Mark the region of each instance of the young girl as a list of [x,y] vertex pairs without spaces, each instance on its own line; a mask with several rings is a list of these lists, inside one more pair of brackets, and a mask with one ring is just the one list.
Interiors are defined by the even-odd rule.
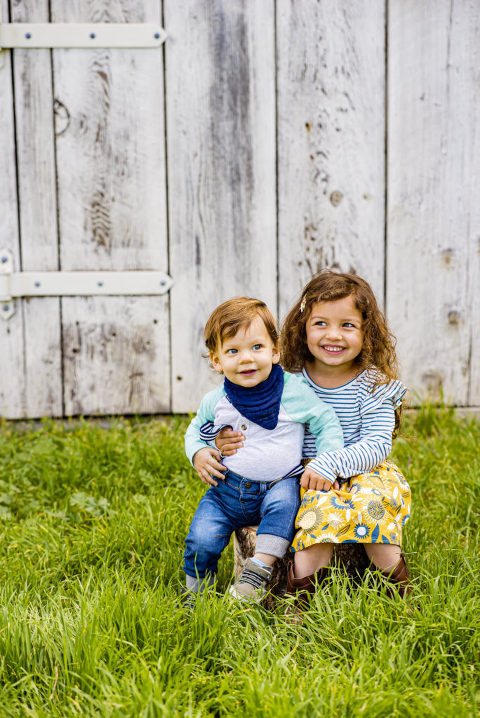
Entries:
[[[304,493],[296,521],[297,532],[292,543],[294,558],[289,567],[287,592],[296,594],[302,603],[327,577],[335,543],[362,543],[374,566],[380,570],[390,584],[396,584],[401,597],[410,591],[408,571],[401,552],[402,530],[410,515],[410,488],[398,468],[387,459],[392,447],[392,437],[399,425],[401,401],[407,389],[398,379],[394,337],[390,333],[370,286],[358,276],[323,270],[307,284],[300,299],[286,317],[281,334],[281,362],[288,371],[301,373],[305,381],[323,401],[334,408],[343,428],[345,448],[326,452],[311,460],[301,480]],[[226,441],[217,443],[224,454],[235,451],[242,446],[243,437],[239,433],[223,432]],[[314,456],[314,447],[307,431],[303,453],[306,458]]]

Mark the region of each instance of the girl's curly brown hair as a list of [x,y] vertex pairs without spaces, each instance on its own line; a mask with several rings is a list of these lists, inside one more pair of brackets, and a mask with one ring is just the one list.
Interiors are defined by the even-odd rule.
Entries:
[[[314,304],[321,302],[338,300],[350,296],[354,298],[356,308],[363,316],[362,328],[364,335],[362,350],[355,360],[359,370],[370,369],[375,371],[376,377],[374,387],[398,379],[398,363],[395,350],[396,340],[389,330],[385,318],[378,305],[370,285],[363,279],[353,274],[339,273],[327,269],[320,272],[311,279],[304,289],[300,298],[288,314],[283,323],[280,338],[281,364],[287,371],[300,372],[307,362],[313,362],[314,358],[307,346],[306,325]],[[396,409],[396,429],[400,421],[400,413]]]

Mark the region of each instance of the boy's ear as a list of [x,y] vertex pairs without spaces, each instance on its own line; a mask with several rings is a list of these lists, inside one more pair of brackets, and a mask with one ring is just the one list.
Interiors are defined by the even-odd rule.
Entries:
[[280,359],[280,353],[278,347],[275,346],[273,350],[272,361],[273,364],[275,364],[279,363]]
[[223,370],[218,357],[217,353],[213,351],[209,351],[209,358],[212,365],[215,370],[219,373],[223,373]]

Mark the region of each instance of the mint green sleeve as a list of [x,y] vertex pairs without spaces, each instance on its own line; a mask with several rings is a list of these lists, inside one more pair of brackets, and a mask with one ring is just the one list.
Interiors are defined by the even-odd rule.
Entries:
[[190,423],[185,434],[185,450],[187,457],[192,465],[195,454],[201,449],[209,446],[209,444],[200,438],[200,429],[207,423],[214,423],[215,415],[215,408],[218,402],[225,392],[222,384],[220,386],[206,394],[202,400],[198,412]]
[[336,450],[344,446],[343,432],[335,411],[318,397],[312,389],[304,383],[302,378],[285,372],[285,385],[281,402],[289,417],[294,421],[308,425],[310,432],[315,436],[317,455],[323,452]]

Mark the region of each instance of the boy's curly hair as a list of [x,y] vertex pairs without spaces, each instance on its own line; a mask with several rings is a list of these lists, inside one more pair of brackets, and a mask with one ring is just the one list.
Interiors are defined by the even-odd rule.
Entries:
[[247,329],[256,317],[260,317],[274,346],[278,345],[278,334],[275,319],[265,303],[259,299],[247,297],[235,297],[220,304],[212,313],[207,321],[204,331],[204,339],[207,349],[211,352],[216,351],[225,339],[233,337],[241,329]]
[[[384,316],[379,308],[372,289],[366,281],[354,274],[340,273],[325,269],[314,276],[306,286],[301,296],[284,320],[280,336],[281,365],[287,370],[293,372],[301,371],[306,363],[315,360],[307,345],[306,325],[314,304],[321,302],[338,300],[350,296],[354,298],[356,308],[363,316],[362,328],[364,335],[362,350],[355,360],[359,370],[370,369],[375,371],[376,377],[374,387],[398,379],[398,363],[395,350],[396,340],[389,330]],[[400,414],[396,409],[396,429],[399,424]]]

